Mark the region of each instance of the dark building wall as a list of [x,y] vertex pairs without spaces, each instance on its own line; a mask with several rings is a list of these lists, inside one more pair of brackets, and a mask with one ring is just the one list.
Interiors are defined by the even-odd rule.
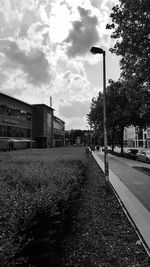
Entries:
[[33,118],[34,124],[33,129],[34,127],[34,132],[33,132],[35,140],[38,142],[40,148],[41,147],[52,147],[53,145],[53,109],[43,104],[38,104],[40,105],[34,105],[33,108],[34,106]]
[[33,108],[33,135],[34,137],[37,136],[39,137],[44,135],[44,125],[43,127],[44,121],[44,116],[43,112],[44,113],[42,108],[43,107],[34,105]]

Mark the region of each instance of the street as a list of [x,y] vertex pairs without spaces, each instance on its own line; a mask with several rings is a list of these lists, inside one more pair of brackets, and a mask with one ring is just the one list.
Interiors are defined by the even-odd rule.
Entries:
[[[149,164],[128,159],[119,157],[109,154],[109,167],[112,172],[123,182],[136,197],[145,207],[146,208],[150,211],[150,176],[144,173],[133,168],[134,166],[145,167],[149,167],[150,169],[150,164]],[[103,160],[104,156],[102,152],[96,152],[97,156],[102,160]]]

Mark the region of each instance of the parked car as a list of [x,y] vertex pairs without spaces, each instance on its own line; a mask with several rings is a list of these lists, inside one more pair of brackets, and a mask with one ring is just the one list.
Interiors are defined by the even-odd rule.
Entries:
[[129,148],[131,149],[127,149],[125,153],[126,153],[125,156],[130,159],[136,160],[137,158],[137,154],[139,151],[139,149],[135,148]]
[[150,151],[146,150],[142,150],[144,149],[140,150],[139,151],[137,154],[137,160],[145,162],[150,163]]

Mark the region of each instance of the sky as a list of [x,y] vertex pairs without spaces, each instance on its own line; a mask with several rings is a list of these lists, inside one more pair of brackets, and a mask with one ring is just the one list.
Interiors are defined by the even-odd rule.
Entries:
[[90,53],[90,47],[95,46],[100,47],[106,51],[106,79],[118,80],[120,74],[119,59],[116,55],[109,53],[109,48],[113,47],[114,42],[111,38],[111,31],[106,29],[106,25],[110,20],[109,16],[112,7],[119,2],[116,0],[0,0],[0,92],[4,93],[30,104],[43,104],[50,105],[50,95],[52,98],[52,107],[55,109],[54,114],[65,121],[65,126],[66,130],[75,129],[87,129],[87,115],[90,111],[90,105],[93,97],[97,97],[99,92],[103,90],[103,68],[102,55],[94,55]]

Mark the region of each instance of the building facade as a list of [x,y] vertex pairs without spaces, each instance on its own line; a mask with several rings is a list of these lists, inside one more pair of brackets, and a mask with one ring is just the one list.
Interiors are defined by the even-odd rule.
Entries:
[[[65,123],[58,118],[54,116],[54,109],[44,104],[39,104],[31,105],[2,93],[0,93],[0,150],[16,149],[31,148],[35,147],[40,148],[46,148],[55,146],[64,145],[63,138],[65,134]],[[59,142],[54,142],[54,137],[58,137]],[[59,132],[59,137],[55,136],[54,132]],[[61,127],[58,127],[60,121]]]
[[52,147],[53,145],[53,108],[43,104],[35,104],[37,105],[33,105],[33,135],[34,139],[38,145],[39,148],[43,148]]
[[55,147],[64,146],[65,144],[65,122],[58,118],[59,117],[53,116],[53,146]]
[[150,127],[145,128],[145,129],[138,127],[131,126],[129,127],[125,127],[124,132],[124,142],[126,146],[131,147],[137,147],[150,148]]
[[13,149],[13,143],[16,149],[17,148],[25,148],[30,146],[32,138],[32,116],[33,110],[32,106],[8,96],[1,93],[0,94],[0,147],[8,149],[11,145]]

